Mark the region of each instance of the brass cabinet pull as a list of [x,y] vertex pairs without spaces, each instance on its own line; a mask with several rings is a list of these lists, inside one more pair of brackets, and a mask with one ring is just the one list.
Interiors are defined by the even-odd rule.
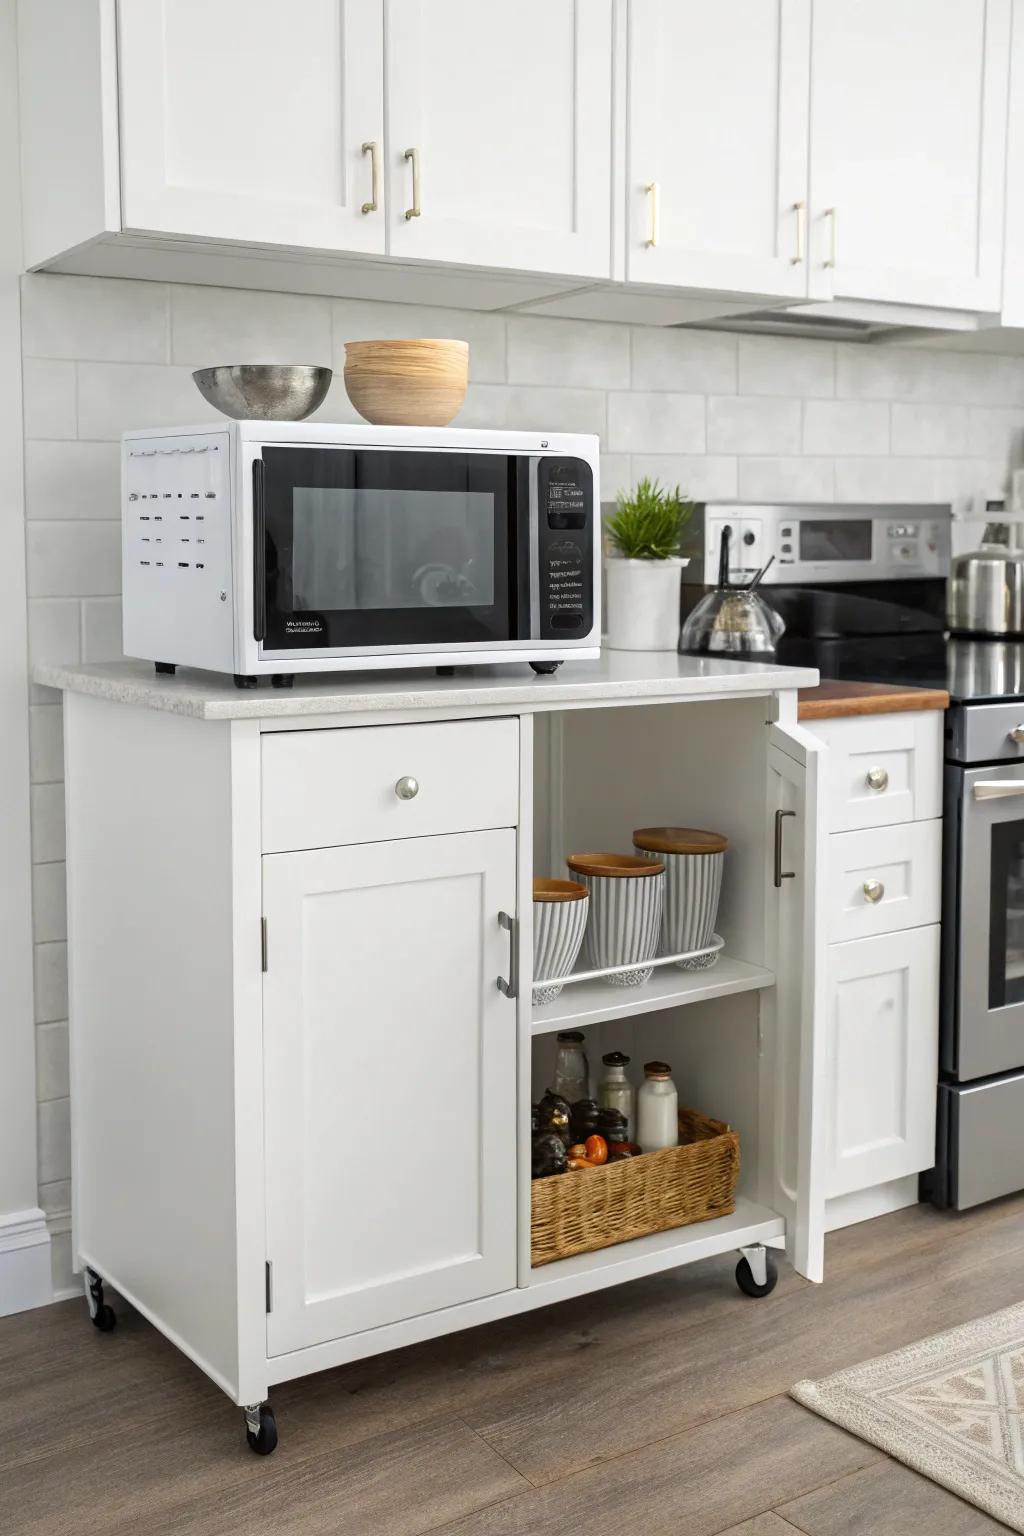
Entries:
[[645,242],[646,248],[652,248],[658,246],[660,231],[660,189],[658,181],[654,181],[646,185],[644,189],[650,200],[650,216],[649,237]]
[[363,203],[361,207],[362,214],[366,215],[377,211],[379,207],[380,176],[379,167],[379,144],[375,141],[365,141],[361,147],[363,155],[369,154],[371,158],[371,199]]
[[406,209],[404,215],[406,220],[421,216],[422,212],[421,203],[421,185],[420,154],[418,149],[414,147],[407,149],[404,153],[404,158],[412,163],[412,206]]
[[863,893],[866,900],[872,904],[876,904],[884,897],[885,891],[884,883],[876,879],[869,879],[863,883]]
[[791,260],[791,265],[801,265],[804,260],[804,234],[805,204],[803,200],[795,202],[792,206],[796,221],[795,238],[795,253]]
[[835,269],[837,253],[837,233],[836,226],[837,220],[836,209],[834,206],[824,209],[824,217],[829,219],[830,229],[829,252],[828,258],[823,263],[824,268]]

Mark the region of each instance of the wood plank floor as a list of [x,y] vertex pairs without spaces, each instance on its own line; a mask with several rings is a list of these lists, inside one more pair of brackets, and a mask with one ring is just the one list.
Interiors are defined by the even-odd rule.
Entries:
[[810,1286],[784,1267],[776,1293],[764,1302],[744,1298],[732,1282],[733,1258],[723,1258],[288,1384],[273,1393],[281,1444],[268,1460],[245,1449],[240,1412],[149,1325],[122,1304],[116,1333],[102,1336],[88,1324],[84,1302],[70,1302],[0,1321],[0,1377],[7,1426],[0,1452],[0,1531],[5,1536],[144,1536],[521,1536],[937,1536],[982,1536],[1003,1526],[792,1402],[785,1393],[799,1377],[819,1376],[1018,1301],[1024,1254],[1024,1196],[957,1217],[918,1207],[834,1234],[828,1241],[825,1286]]

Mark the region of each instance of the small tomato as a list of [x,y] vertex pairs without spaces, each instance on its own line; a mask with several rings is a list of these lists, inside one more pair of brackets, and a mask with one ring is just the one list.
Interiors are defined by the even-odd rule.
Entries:
[[592,1164],[600,1166],[608,1161],[608,1144],[604,1137],[598,1134],[594,1134],[587,1138],[585,1144],[586,1155]]

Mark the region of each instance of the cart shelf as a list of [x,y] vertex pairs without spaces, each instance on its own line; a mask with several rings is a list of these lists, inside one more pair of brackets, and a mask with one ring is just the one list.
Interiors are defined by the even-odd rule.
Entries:
[[561,995],[550,1003],[532,1008],[532,1034],[537,1035],[636,1015],[774,985],[776,976],[769,969],[722,954],[716,965],[709,969],[685,971],[668,964],[659,966],[644,985],[631,988],[615,988],[598,978],[567,984]]

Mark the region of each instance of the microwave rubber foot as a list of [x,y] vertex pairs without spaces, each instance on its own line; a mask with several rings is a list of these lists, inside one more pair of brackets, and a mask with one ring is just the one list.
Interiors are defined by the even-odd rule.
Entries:
[[279,689],[291,689],[294,685],[295,677],[295,673],[282,673],[280,674],[273,674],[271,679],[272,687]]
[[156,674],[161,675],[174,675],[176,671],[176,664],[156,661],[154,664]]
[[454,677],[456,670],[455,665],[439,665],[435,667],[435,672],[438,677]]
[[237,689],[255,689],[258,685],[258,677],[234,674],[234,683]]
[[530,665],[536,674],[541,675],[550,675],[555,673],[558,668],[562,665],[562,661],[545,662],[532,661]]

